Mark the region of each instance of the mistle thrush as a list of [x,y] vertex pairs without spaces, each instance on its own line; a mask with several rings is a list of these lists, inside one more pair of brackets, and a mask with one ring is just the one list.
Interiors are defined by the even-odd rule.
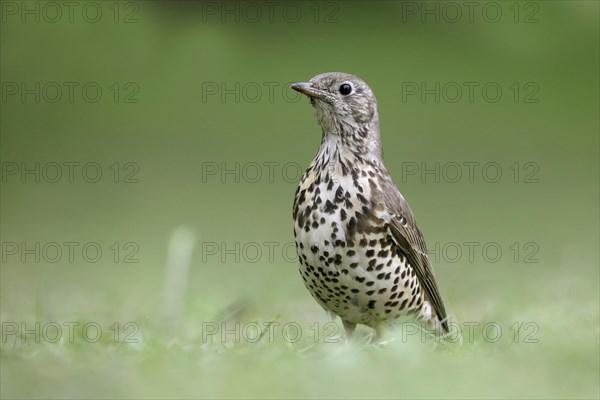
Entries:
[[307,83],[293,83],[291,87],[309,97],[322,130],[321,144],[312,162],[302,177],[295,194],[293,211],[295,240],[300,263],[300,272],[307,288],[319,304],[328,311],[340,317],[349,336],[358,324],[363,324],[378,330],[383,326],[391,324],[400,317],[410,315],[426,323],[427,327],[441,334],[448,332],[446,311],[435,281],[423,237],[409,206],[393,182],[384,164],[381,143],[377,101],[371,89],[358,77],[345,73],[334,72],[316,75]]

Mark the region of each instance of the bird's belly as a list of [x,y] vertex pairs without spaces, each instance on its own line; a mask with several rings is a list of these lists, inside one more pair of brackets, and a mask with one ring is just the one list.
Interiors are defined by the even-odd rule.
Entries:
[[[355,203],[349,209],[339,202],[335,203],[335,197],[320,195],[320,202],[307,201],[297,208],[301,211],[311,208],[305,214],[301,225],[297,219],[294,227],[301,274],[308,289],[320,305],[348,321],[374,326],[381,320],[394,319],[416,306],[420,295],[416,277],[407,266],[405,257],[399,252],[385,233],[366,230],[351,229],[351,219],[360,205]],[[331,204],[340,205],[332,210]]]

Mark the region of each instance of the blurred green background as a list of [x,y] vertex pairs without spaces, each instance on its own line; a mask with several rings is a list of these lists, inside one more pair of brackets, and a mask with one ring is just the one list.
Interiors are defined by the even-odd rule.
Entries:
[[[463,2],[272,2],[237,3],[203,2],[77,2],[70,16],[68,6],[33,2],[3,1],[0,36],[2,96],[0,120],[2,174],[1,211],[2,260],[0,293],[2,329],[0,387],[2,398],[407,398],[599,398],[599,5],[594,1],[479,2],[471,15]],[[291,206],[300,170],[308,165],[319,145],[320,131],[310,105],[286,86],[326,71],[346,71],[362,77],[377,94],[387,167],[416,215],[430,249],[438,281],[452,318],[463,328],[463,345],[447,347],[397,335],[384,346],[345,343],[340,330],[334,337],[340,343],[325,343],[324,337],[337,329],[306,291],[293,260]],[[207,329],[223,322],[231,329],[254,323],[297,323],[303,333],[299,341],[288,340],[280,328],[254,342],[246,335],[207,335]],[[450,167],[472,162],[500,166],[501,178],[495,183],[477,167],[471,182],[465,174],[455,183]],[[102,329],[101,339],[93,344],[80,328],[91,321]],[[482,87],[489,86],[503,90],[496,103],[483,95]],[[497,342],[481,328],[488,322],[503,330]],[[64,327],[59,341],[48,340],[54,323]],[[481,253],[485,244],[503,251],[498,257]],[[419,173],[439,164],[440,179]],[[79,323],[72,341],[63,323]],[[71,263],[64,242],[77,242]],[[421,84],[435,91],[437,81],[441,89],[422,98]],[[477,82],[471,102],[464,82]],[[477,242],[473,258],[468,258],[466,242]],[[470,341],[465,323],[478,323]],[[36,168],[39,164],[40,180],[22,170]],[[61,165],[61,179],[53,183],[55,164]],[[86,242],[93,244],[87,259],[81,251]],[[72,181],[64,163],[75,163]],[[465,89],[456,102],[455,86]],[[97,86],[103,93],[92,103]],[[103,253],[91,263],[98,246]],[[53,242],[64,251],[58,258]],[[72,102],[66,86],[74,87]],[[102,176],[93,181],[98,165]],[[418,174],[406,175],[416,165]]]

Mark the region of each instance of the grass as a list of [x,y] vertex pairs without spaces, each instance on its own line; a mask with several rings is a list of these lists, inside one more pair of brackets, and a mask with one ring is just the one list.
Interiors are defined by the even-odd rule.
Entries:
[[[74,322],[73,337],[64,330],[60,341],[53,343],[41,336],[18,334],[5,336],[1,346],[2,398],[598,398],[598,308],[589,302],[567,303],[555,297],[556,308],[532,298],[522,285],[513,282],[513,298],[503,306],[487,308],[485,319],[454,321],[461,330],[462,341],[455,334],[451,343],[436,341],[409,323],[388,332],[383,340],[373,343],[369,342],[370,330],[364,327],[357,330],[354,340],[347,342],[338,321],[332,322],[306,293],[292,291],[287,304],[270,303],[268,307],[243,297],[227,302],[192,291],[187,293],[176,318],[162,307],[162,300],[148,292],[140,297],[120,291],[108,302],[92,306],[89,298],[83,306],[97,309],[94,316],[75,313],[57,323]],[[71,307],[46,304],[38,298],[36,312],[24,320],[29,330],[40,320],[40,331]],[[459,314],[475,314],[475,310],[482,311],[482,304],[465,304]],[[89,328],[86,337],[82,327],[91,322],[97,323],[103,334],[97,339],[95,328]],[[4,335],[9,321],[15,320],[15,315],[2,313]],[[546,288],[566,283],[552,278],[541,282]],[[278,310],[280,315],[268,316],[268,310]],[[593,295],[594,286],[590,285],[587,293]],[[112,325],[120,314],[119,326]],[[49,327],[46,336],[55,337]]]
[[[493,344],[481,339],[464,343],[461,347],[440,348],[413,338],[405,342],[398,339],[387,341],[385,345],[334,343],[314,343],[305,340],[293,344],[277,338],[272,342],[265,340],[252,344],[244,342],[203,343],[198,337],[166,338],[143,325],[140,344],[115,344],[109,340],[94,344],[78,342],[71,344],[40,344],[3,348],[2,398],[305,398],[595,398],[599,390],[593,383],[598,371],[593,346],[593,324],[563,330],[561,334],[572,344],[557,345],[555,341],[546,339],[534,344],[515,343],[505,339]],[[565,374],[564,363],[574,366]]]

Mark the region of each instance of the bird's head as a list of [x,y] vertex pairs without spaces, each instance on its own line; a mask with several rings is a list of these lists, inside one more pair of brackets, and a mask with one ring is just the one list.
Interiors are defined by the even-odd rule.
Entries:
[[376,99],[372,91],[364,81],[354,75],[338,72],[331,72],[317,75],[308,82],[298,82],[291,85],[293,89],[309,97],[311,103],[315,109],[318,121],[323,131],[323,136],[330,135],[338,136],[347,144],[352,144],[358,147],[369,147],[373,150],[380,147],[379,130],[379,120]]

